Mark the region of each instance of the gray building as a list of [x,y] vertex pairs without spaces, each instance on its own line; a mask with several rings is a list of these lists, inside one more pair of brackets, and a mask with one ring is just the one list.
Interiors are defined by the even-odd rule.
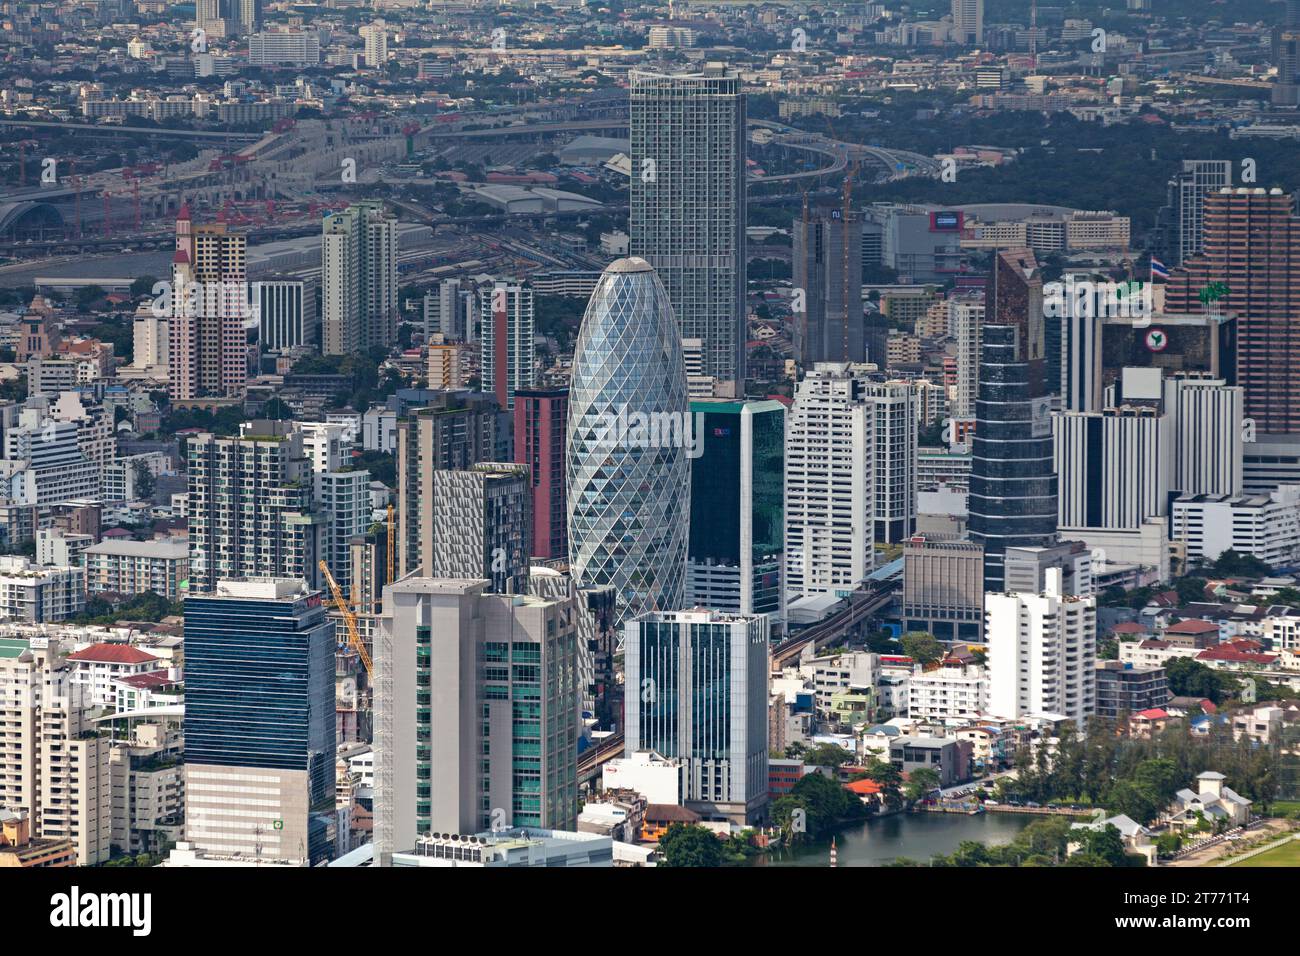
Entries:
[[757,822],[765,814],[768,797],[767,713],[768,709],[768,621],[766,616],[727,615],[707,610],[655,612],[630,620],[625,624],[625,755],[648,750],[683,761],[686,781],[683,804],[706,819],[728,820],[741,824]]
[[740,77],[711,62],[699,74],[673,75],[640,71],[631,72],[631,159],[630,254],[647,260],[665,285],[682,338],[700,338],[704,344],[704,373],[723,383],[738,383],[736,394],[743,393],[746,339],[746,112]]
[[971,542],[952,540],[930,540],[918,535],[905,542],[903,551],[904,565],[902,608],[905,629],[927,631],[942,640],[980,640],[982,633],[984,589],[982,547]]
[[422,513],[421,536],[421,567],[428,576],[444,578],[488,578],[492,590],[501,593],[520,593],[526,590],[531,533],[531,485],[527,466],[510,463],[478,463],[465,470],[438,470],[430,473],[430,496]]
[[375,848],[378,865],[391,865],[393,852],[411,849],[421,836],[432,833],[469,834],[512,827],[575,829],[578,810],[576,741],[579,733],[577,639],[571,600],[487,593],[488,581],[411,577],[385,588],[384,613],[375,642],[376,692]]
[[1096,661],[1096,714],[1100,717],[1114,719],[1151,708],[1162,707],[1172,699],[1164,667],[1138,667],[1115,660]]
[[793,340],[796,361],[808,367],[817,362],[861,362],[867,360],[864,338],[862,280],[862,224],[860,215],[837,208],[807,211],[793,223],[793,287],[803,293],[802,310],[795,310]]

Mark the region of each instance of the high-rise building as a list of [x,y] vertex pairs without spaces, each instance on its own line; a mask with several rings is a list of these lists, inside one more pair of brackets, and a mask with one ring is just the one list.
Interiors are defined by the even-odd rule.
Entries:
[[481,358],[480,362],[482,390],[496,396],[498,404],[504,409],[513,409],[515,392],[522,388],[531,388],[535,383],[536,369],[534,335],[534,303],[533,290],[526,286],[498,282],[480,296],[481,313],[480,326]]
[[951,0],[951,10],[953,25],[953,36],[957,43],[968,46],[982,44],[983,38],[984,0]]
[[956,367],[956,395],[952,409],[954,418],[969,420],[974,419],[985,307],[984,295],[981,289],[952,296],[948,301],[949,333],[957,344]]
[[746,112],[740,77],[717,64],[707,64],[702,73],[681,76],[634,70],[631,75],[631,159],[630,252],[653,266],[666,290],[682,337],[702,339],[704,346],[704,372],[734,395],[742,394],[745,372],[746,314]]
[[25,638],[0,638],[0,726],[0,808],[26,814],[32,834],[53,847],[72,841],[77,865],[88,866],[108,861],[111,851],[112,804],[109,737],[100,735],[93,719],[101,710],[92,704],[92,685],[75,682],[65,651],[56,638],[31,642]]
[[302,580],[261,577],[219,581],[214,593],[187,599],[185,610],[186,657],[185,664],[186,841],[195,849],[209,854],[315,865],[332,857],[335,784],[335,634],[318,592],[307,588]]
[[910,383],[895,381],[870,381],[865,387],[864,396],[871,405],[874,419],[872,431],[874,500],[871,512],[874,541],[886,543],[898,543],[910,536],[915,528],[917,513],[917,472],[918,430],[914,393]]
[[365,65],[371,69],[381,69],[386,65],[388,57],[388,33],[386,23],[383,19],[378,19],[367,25],[361,27],[359,33],[364,42],[364,53]]
[[371,524],[372,509],[370,505],[370,472],[363,470],[346,471],[338,470],[319,471],[313,476],[314,488],[314,508],[324,516],[320,547],[321,558],[326,561],[332,575],[345,594],[350,593],[352,585],[352,564],[351,543],[353,539],[366,533]]
[[859,214],[836,208],[823,208],[795,219],[793,225],[793,284],[797,295],[802,291],[803,309],[793,314],[793,334],[795,359],[808,368],[818,362],[863,362],[867,358],[864,340],[861,256],[862,224]]
[[1124,405],[1095,412],[1065,412],[1053,418],[1056,470],[1058,477],[1058,525],[1063,528],[1103,528],[1111,530],[1138,530],[1148,518],[1168,514],[1172,459],[1171,452],[1172,429],[1169,418],[1158,405]]
[[243,424],[240,436],[223,438],[204,432],[187,440],[188,518],[190,549],[189,594],[211,592],[223,578],[280,577],[315,582],[325,519],[312,511],[313,481],[311,463],[303,450],[302,435],[292,422],[256,421]]
[[178,213],[169,310],[168,395],[175,401],[207,396],[242,397],[247,377],[248,356],[244,323],[250,311],[246,278],[246,236],[228,233],[225,222],[193,227],[187,204]]
[[442,578],[487,578],[491,583],[490,590],[502,593],[521,593],[526,590],[530,551],[532,490],[527,467],[513,463],[475,463],[466,470],[435,470],[429,475],[429,496],[422,514],[420,567],[427,576]]
[[1179,373],[1164,379],[1165,404],[1173,423],[1173,462],[1170,487],[1179,494],[1240,496],[1244,489],[1244,391],[1208,374]]
[[1055,568],[1047,573],[1047,585],[1042,593],[988,593],[985,598],[985,641],[988,647],[989,684],[988,710],[997,716],[1011,718],[1049,714],[1065,716],[1079,726],[1096,710],[1096,598],[1069,596],[1062,591],[1062,572]]
[[779,401],[704,400],[691,401],[691,410],[702,426],[702,455],[692,463],[690,535],[688,545],[686,605],[744,615],[781,613],[782,606],[780,581],[784,531],[783,511],[785,408]]
[[522,389],[515,394],[514,417],[515,461],[528,465],[532,487],[532,520],[533,534],[529,552],[532,557],[568,559],[567,502],[565,479],[565,449],[569,394],[566,388]]
[[579,730],[576,633],[570,601],[519,595],[490,595],[487,581],[411,577],[385,588],[385,612],[375,644],[376,694],[375,852],[378,865],[389,865],[392,852],[412,848],[418,836],[431,832],[466,834],[518,826],[575,830],[578,808],[576,744]]
[[395,341],[398,309],[398,244],[396,219],[385,213],[382,201],[367,200],[354,203],[344,210],[325,216],[322,228],[322,352],[327,355],[342,355],[363,351],[373,346],[389,346]]
[[1293,197],[1276,188],[1225,188],[1205,196],[1203,250],[1174,271],[1167,286],[1165,305],[1170,312],[1237,313],[1237,384],[1245,388],[1246,414],[1260,434],[1280,434],[1300,431],[1300,377],[1293,373],[1300,361],[1300,219],[1295,215]]
[[1180,265],[1191,257],[1201,252],[1203,242],[1205,197],[1210,193],[1232,185],[1232,160],[1183,160],[1180,169],[1168,183],[1166,207],[1160,211],[1161,224],[1167,229],[1165,254],[1169,257],[1166,266]]
[[629,758],[644,750],[683,761],[683,803],[707,819],[724,819],[743,825],[760,820],[768,801],[768,617],[729,615],[707,610],[653,612],[626,622],[624,647],[626,683],[625,754]]
[[319,341],[319,330],[316,312],[316,284],[313,280],[275,276],[252,283],[252,295],[257,308],[261,348],[266,351],[278,351],[306,346],[315,348]]
[[985,589],[1001,591],[1003,556],[1007,547],[1049,545],[1055,538],[1057,511],[1051,419],[1052,399],[1047,393],[1042,277],[1033,254],[1027,248],[1000,252],[994,258],[991,296],[987,302],[977,396],[968,505],[970,538],[985,548]]
[[463,470],[479,462],[499,460],[501,424],[498,406],[491,396],[465,391],[420,393],[428,404],[412,409],[398,419],[396,427],[397,491],[397,530],[396,551],[397,576],[405,576],[420,567],[424,527],[428,526],[422,516],[432,495],[432,474],[438,470]]
[[452,278],[441,281],[436,290],[427,291],[422,302],[425,340],[429,341],[433,334],[442,334],[444,342],[466,342],[473,339],[473,317],[476,311],[475,294],[471,289],[462,288],[461,279]]
[[569,405],[566,477],[570,567],[577,588],[613,586],[619,594],[620,615],[682,606],[690,512],[690,444],[700,439],[692,431],[680,334],[666,290],[648,261],[635,257],[617,260],[605,270],[588,305],[575,347]]
[[845,594],[855,589],[872,572],[875,489],[875,408],[867,396],[868,382],[850,364],[818,363],[798,385],[786,428],[785,525],[786,595]]

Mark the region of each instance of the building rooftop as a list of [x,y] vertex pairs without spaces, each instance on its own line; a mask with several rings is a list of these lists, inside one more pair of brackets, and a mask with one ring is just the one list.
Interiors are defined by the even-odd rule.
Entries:
[[119,664],[138,664],[157,661],[156,657],[130,645],[100,643],[68,655],[70,661]]
[[182,540],[168,539],[147,541],[125,540],[105,541],[85,549],[86,554],[132,557],[168,559],[187,558],[189,553],[188,543]]

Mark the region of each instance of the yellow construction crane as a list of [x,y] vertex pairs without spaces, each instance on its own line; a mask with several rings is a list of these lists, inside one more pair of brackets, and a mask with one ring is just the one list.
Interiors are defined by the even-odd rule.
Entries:
[[331,592],[336,607],[344,619],[350,644],[357,652],[367,672],[368,677],[373,681],[373,667],[370,655],[361,639],[357,628],[355,615],[344,598],[326,563],[322,560],[318,565]]

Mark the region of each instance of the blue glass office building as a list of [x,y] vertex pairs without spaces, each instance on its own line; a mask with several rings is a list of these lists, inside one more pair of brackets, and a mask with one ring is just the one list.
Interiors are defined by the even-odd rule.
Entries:
[[[315,863],[330,855],[335,780],[334,627],[317,591],[308,590],[302,581],[278,579],[243,579],[219,582],[215,594],[187,598],[185,606],[186,764],[203,768],[194,773],[197,816],[189,814],[195,836],[207,835],[222,852],[243,853],[238,827],[229,820],[245,816],[253,820],[257,855],[266,855],[283,832],[287,858],[298,858],[301,850]],[[241,783],[244,772],[259,784],[246,809],[228,786]],[[250,812],[252,807],[265,808],[268,802],[275,802],[277,816]],[[225,825],[231,832],[216,834]],[[222,768],[239,768],[239,774]]]

